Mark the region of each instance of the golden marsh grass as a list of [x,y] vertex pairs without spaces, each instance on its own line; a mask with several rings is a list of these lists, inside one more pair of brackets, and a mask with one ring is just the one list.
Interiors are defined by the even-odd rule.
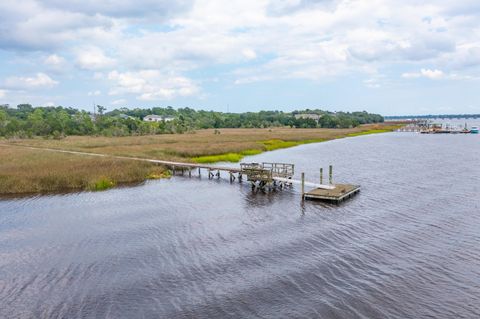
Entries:
[[104,189],[123,183],[140,182],[148,178],[157,178],[165,176],[167,170],[151,163],[98,157],[93,157],[22,148],[15,146],[28,146],[125,156],[177,161],[207,163],[222,161],[238,162],[245,156],[287,147],[345,137],[390,131],[398,127],[398,125],[377,124],[348,129],[304,129],[282,128],[260,129],[219,129],[216,134],[214,129],[196,131],[188,134],[116,137],[71,136],[61,140],[51,140],[42,138],[18,140],[2,140],[0,148],[0,194],[15,193],[30,193],[59,191],[71,189]]

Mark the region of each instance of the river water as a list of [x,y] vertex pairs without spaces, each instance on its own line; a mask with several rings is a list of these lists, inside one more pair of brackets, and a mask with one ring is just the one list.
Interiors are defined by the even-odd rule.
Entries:
[[318,168],[334,164],[334,181],[361,184],[362,190],[358,196],[339,206],[300,200],[299,187],[271,193],[253,193],[247,183],[229,183],[227,176],[219,180],[182,177],[150,182],[140,186],[93,193],[81,193],[0,200],[0,317],[5,318],[480,318],[480,135],[427,135],[404,133],[389,133],[337,140],[266,153],[245,160],[293,162],[297,173],[304,171],[308,180],[316,182],[319,177]]

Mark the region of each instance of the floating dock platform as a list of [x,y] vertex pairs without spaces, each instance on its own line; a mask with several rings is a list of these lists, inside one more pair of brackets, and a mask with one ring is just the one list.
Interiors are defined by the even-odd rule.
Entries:
[[360,185],[340,184],[335,184],[333,189],[317,188],[304,193],[303,196],[306,199],[310,199],[326,201],[330,202],[339,203],[350,198],[356,194],[360,191]]

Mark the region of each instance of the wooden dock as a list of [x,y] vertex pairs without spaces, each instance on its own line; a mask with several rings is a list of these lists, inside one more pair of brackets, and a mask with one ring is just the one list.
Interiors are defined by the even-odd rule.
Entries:
[[[323,184],[323,169],[320,169],[320,184],[305,181],[305,174],[301,173],[301,180],[297,180],[293,179],[294,171],[294,165],[286,163],[272,163],[268,162],[258,163],[241,163],[239,168],[222,166],[193,163],[168,161],[162,160],[123,156],[83,152],[57,149],[26,146],[20,146],[25,148],[80,155],[116,158],[119,159],[141,161],[159,164],[164,166],[170,169],[174,175],[180,174],[184,176],[186,171],[190,178],[193,171],[198,170],[198,176],[201,176],[202,170],[207,171],[207,175],[209,179],[220,178],[220,173],[223,172],[227,173],[231,183],[237,179],[241,182],[244,175],[251,184],[252,189],[260,189],[266,191],[273,190],[279,188],[289,187],[295,184],[301,185],[302,199],[310,199],[335,202],[337,203],[345,200],[351,197],[360,191],[360,186],[344,184],[333,184],[332,179],[332,166],[329,167],[329,184]],[[305,186],[313,187],[315,189],[305,192]]]
[[303,196],[306,199],[310,199],[326,201],[330,202],[339,203],[346,200],[350,198],[356,194],[360,191],[360,186],[356,185],[342,184],[335,184],[333,189],[328,189],[316,188],[304,193]]

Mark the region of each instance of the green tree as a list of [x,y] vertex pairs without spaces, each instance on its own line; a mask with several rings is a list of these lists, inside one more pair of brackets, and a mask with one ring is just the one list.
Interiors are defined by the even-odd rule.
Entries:
[[97,105],[97,110],[100,115],[103,115],[106,110],[106,107],[99,105]]
[[2,109],[0,109],[0,136],[5,136],[7,128],[8,122],[8,115],[6,111]]

